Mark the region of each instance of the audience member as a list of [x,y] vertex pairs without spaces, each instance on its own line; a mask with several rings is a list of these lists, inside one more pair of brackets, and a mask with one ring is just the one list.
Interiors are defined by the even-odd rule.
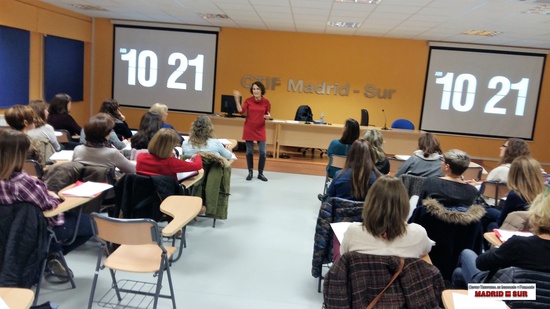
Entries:
[[162,116],[162,123],[161,128],[169,128],[173,130],[177,133],[180,138],[181,144],[183,141],[183,137],[181,137],[176,129],[170,124],[166,123],[167,118],[169,109],[168,109],[167,105],[160,103],[155,103],[150,107],[149,111],[152,112],[159,114]]
[[[5,111],[5,120],[11,128],[26,134],[31,130],[35,128],[34,119],[36,118],[34,110],[31,107],[22,105],[14,105]],[[35,139],[31,138],[31,143],[27,155],[27,159],[31,159],[39,162],[42,167],[44,167],[49,158],[55,151],[48,139]]]
[[440,166],[444,176],[440,177],[434,176],[428,177],[424,180],[418,202],[419,206],[425,198],[432,198],[446,207],[454,207],[469,206],[473,204],[478,195],[478,191],[473,187],[462,180],[462,175],[469,165],[470,161],[470,157],[463,151],[456,149],[452,149],[443,154],[443,160]]
[[75,147],[73,155],[73,161],[80,162],[84,164],[112,168],[117,168],[123,173],[135,173],[135,164],[127,159],[116,149],[112,147],[108,140],[111,132],[114,126],[114,122],[108,114],[100,113],[90,118],[89,122],[85,125],[84,130],[86,137],[86,143]]
[[529,221],[534,235],[529,237],[517,236],[513,236],[510,238],[499,247],[485,252],[478,256],[472,250],[464,250],[461,254],[459,260],[459,267],[454,271],[452,279],[455,288],[466,288],[468,283],[479,283],[484,282],[489,272],[494,272],[499,269],[513,266],[535,271],[550,272],[550,265],[547,260],[550,255],[550,190],[548,187],[544,192],[540,193],[533,201],[528,211],[529,215]]
[[35,128],[29,130],[27,133],[31,138],[36,139],[47,139],[52,145],[56,151],[62,150],[62,148],[58,141],[53,128],[51,125],[46,123],[49,114],[48,110],[49,104],[42,99],[30,100],[29,106],[34,110],[35,114],[34,125],[35,123]]
[[218,139],[214,138],[214,128],[210,119],[208,116],[198,116],[192,124],[189,135],[189,140],[184,141],[182,144],[182,150],[184,155],[190,156],[195,154],[198,152],[210,152],[227,159],[231,159],[233,155]]
[[429,253],[433,242],[428,238],[426,230],[421,226],[415,223],[407,224],[406,222],[410,207],[408,194],[401,180],[391,176],[381,176],[372,186],[367,194],[362,213],[362,222],[355,222],[351,224],[345,233],[340,249],[341,254],[351,251],[357,251],[364,254],[397,256],[405,258],[419,258]]
[[[359,138],[360,134],[360,130],[359,123],[355,119],[349,118],[345,121],[344,127],[342,129],[342,135],[340,139],[335,139],[331,141],[327,149],[327,154],[329,158],[333,155],[347,156],[353,143]],[[327,174],[329,178],[334,178],[336,174],[340,171],[340,168],[332,167],[334,166],[327,165]]]
[[105,113],[112,117],[115,123],[114,130],[117,136],[118,140],[122,141],[126,139],[127,140],[131,139],[132,135],[132,132],[125,121],[125,117],[122,113],[120,109],[119,103],[114,99],[105,99],[102,104],[99,111],[101,113]]
[[385,175],[389,173],[390,169],[390,163],[383,149],[383,144],[384,142],[382,134],[378,130],[374,129],[368,129],[363,135],[363,139],[366,139],[371,145],[375,153],[375,165],[377,169],[381,174]]
[[411,157],[404,162],[398,169],[395,175],[397,177],[403,174],[408,174],[425,177],[434,176],[443,176],[440,163],[441,155],[442,151],[441,151],[439,142],[435,136],[431,133],[424,133],[419,137],[418,144],[419,149],[414,152]]
[[[8,205],[20,202],[26,202],[34,204],[44,211],[51,210],[57,208],[61,201],[55,193],[47,190],[46,185],[40,180],[22,172],[27,152],[30,146],[30,138],[23,133],[13,130],[0,130],[0,204]],[[78,213],[69,212],[48,218],[48,223],[54,232],[58,241],[62,242],[70,240],[77,229]],[[59,242],[52,242],[50,252],[60,251],[65,255],[74,249],[83,244],[93,235],[90,217],[86,214],[80,214],[80,221],[74,242],[70,245],[59,247]],[[47,268],[48,273],[57,276],[67,276],[71,274],[54,255],[48,257]],[[46,279],[51,278],[46,275]],[[69,281],[66,279],[61,282]]]
[[155,133],[161,128],[162,122],[162,117],[160,114],[148,111],[142,117],[140,123],[139,128],[136,134],[132,137],[131,142],[131,147],[136,150],[147,149],[149,142]]
[[265,87],[260,81],[256,81],[251,84],[250,91],[252,96],[247,98],[241,106],[241,93],[235,89],[233,93],[238,112],[245,116],[246,118],[243,128],[243,133],[242,138],[246,144],[246,156],[248,172],[246,180],[251,180],[253,176],[253,166],[254,140],[258,143],[259,152],[258,173],[258,179],[265,181],[269,180],[263,175],[266,159],[266,120],[270,119],[270,115],[271,105],[268,99],[264,97],[266,92]]
[[353,142],[346,159],[345,166],[335,177],[332,181],[327,190],[327,197],[338,197],[349,200],[360,201],[364,201],[370,187],[376,180],[380,174],[376,169],[374,163],[374,154],[368,141],[360,139]]
[[64,93],[59,93],[51,100],[49,108],[49,114],[47,119],[47,123],[51,125],[55,130],[67,130],[71,136],[80,134],[81,128],[78,124],[69,113],[71,109],[71,97]]
[[174,130],[166,128],[162,128],[152,138],[148,146],[148,153],[142,153],[137,156],[136,171],[137,174],[146,175],[164,175],[171,176],[177,181],[177,173],[184,172],[199,171],[202,167],[202,158],[198,155],[193,155],[190,160],[181,160],[174,155],[174,147],[179,145],[179,136]]
[[[120,140],[118,136],[115,132],[114,130],[110,132],[108,139],[109,143],[114,147],[119,150],[123,150],[130,142],[127,140]],[[84,128],[83,128],[80,133],[80,141],[79,139],[80,144],[85,144],[86,142],[86,134]],[[109,115],[105,113],[104,113],[102,114]]]

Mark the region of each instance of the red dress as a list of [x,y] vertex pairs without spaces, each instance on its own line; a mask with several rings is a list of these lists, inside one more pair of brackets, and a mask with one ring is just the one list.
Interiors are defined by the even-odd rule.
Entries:
[[203,166],[201,157],[197,155],[194,161],[190,162],[178,159],[179,158],[171,157],[166,159],[162,159],[152,154],[146,153],[142,153],[137,156],[136,163],[136,173],[142,175],[147,175],[151,176],[162,175],[172,176],[177,181],[177,173],[182,172],[199,171]]
[[247,114],[244,126],[243,131],[242,139],[246,141],[266,141],[266,129],[264,116],[270,111],[270,102],[266,98],[262,97],[260,101],[256,101],[254,96],[247,98],[243,104],[241,114]]

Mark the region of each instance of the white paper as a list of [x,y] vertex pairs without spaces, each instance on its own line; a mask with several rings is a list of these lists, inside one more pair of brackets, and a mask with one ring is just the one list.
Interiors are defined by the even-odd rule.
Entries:
[[221,138],[217,140],[222,143],[224,145],[229,145],[233,144],[227,139]]
[[515,235],[518,236],[528,237],[534,235],[530,232],[514,231],[499,229],[495,229],[493,230],[499,239],[503,242],[507,241],[510,238]]
[[177,173],[177,179],[180,181],[184,180],[190,177],[198,174],[198,171],[192,171],[190,172],[181,172]]
[[64,135],[63,134],[63,132],[58,131],[54,131],[54,135],[57,137]]
[[344,234],[352,223],[353,222],[338,222],[336,223],[331,223],[330,225],[335,235],[340,243],[341,244],[342,244],[344,236]]
[[1,297],[0,298],[0,309],[10,309],[9,307]]
[[50,157],[50,160],[55,161],[59,160],[62,161],[72,161],[73,155],[73,151],[71,150],[60,150],[62,151],[56,152]]
[[505,303],[501,300],[485,299],[481,299],[458,293],[452,293],[454,308],[459,309],[489,309],[487,308],[496,309],[503,309],[507,308]]
[[395,157],[396,159],[405,161],[409,159],[410,157],[410,155],[395,155]]
[[105,183],[101,183],[89,181],[62,192],[63,196],[82,197],[93,197],[100,193],[113,187],[112,185]]

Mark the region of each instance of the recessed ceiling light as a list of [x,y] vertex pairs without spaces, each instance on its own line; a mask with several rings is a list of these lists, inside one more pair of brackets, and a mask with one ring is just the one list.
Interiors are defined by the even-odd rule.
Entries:
[[463,33],[463,34],[467,35],[482,36],[495,36],[501,33],[502,32],[495,31],[477,30],[470,30]]
[[523,13],[531,14],[535,14],[550,15],[550,6],[544,5],[543,6],[539,6],[533,9],[523,11]]
[[205,13],[201,13],[203,14],[199,14],[201,18],[206,19],[229,19],[229,17],[227,14],[223,14]]
[[69,4],[73,7],[81,10],[96,11],[109,11],[103,7],[90,5],[78,4]]
[[378,4],[383,0],[334,0],[334,2],[345,3],[353,3],[370,4]]
[[334,21],[333,21],[329,21],[328,23],[327,21],[327,25],[334,27],[353,28],[357,28],[361,26],[361,23],[355,22]]

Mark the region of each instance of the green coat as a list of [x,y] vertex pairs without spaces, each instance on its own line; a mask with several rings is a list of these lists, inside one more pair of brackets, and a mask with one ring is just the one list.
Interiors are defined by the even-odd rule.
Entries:
[[203,205],[206,206],[206,216],[218,219],[226,219],[228,210],[228,201],[230,193],[230,189],[231,167],[227,160],[214,154],[205,152],[199,152],[198,155],[202,156],[204,173],[203,178],[193,185],[193,195],[201,197],[203,201]]

